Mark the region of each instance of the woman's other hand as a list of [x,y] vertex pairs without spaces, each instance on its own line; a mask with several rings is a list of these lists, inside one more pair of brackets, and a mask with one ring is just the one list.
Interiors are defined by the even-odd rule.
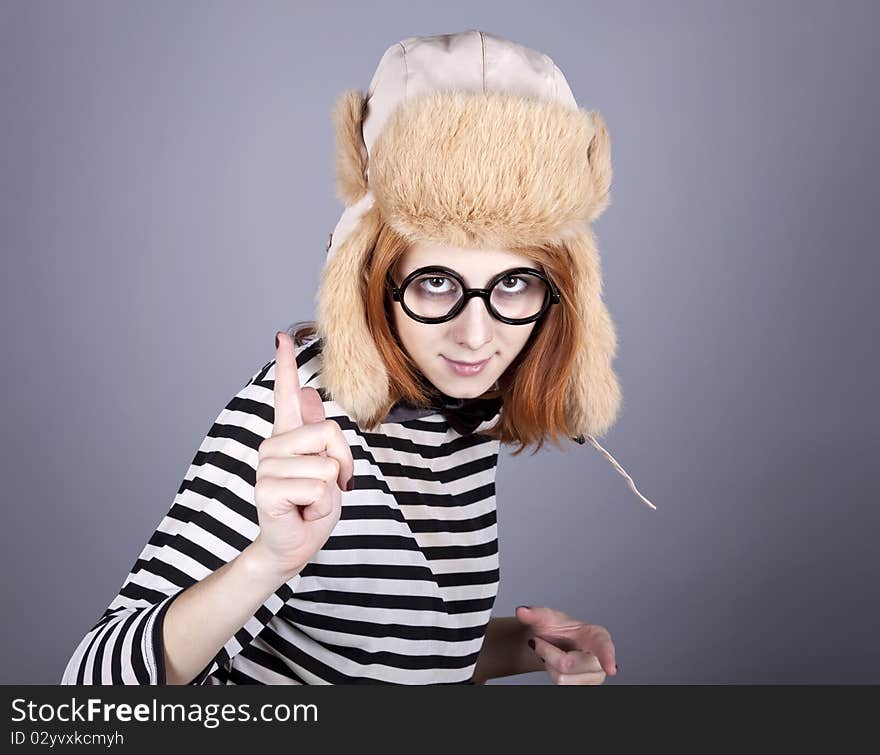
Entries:
[[516,617],[523,624],[529,626],[531,637],[527,643],[542,661],[547,672],[556,685],[598,685],[604,683],[607,674],[616,675],[617,669],[614,646],[609,631],[600,625],[584,623],[560,611],[540,606],[519,606],[516,610]]

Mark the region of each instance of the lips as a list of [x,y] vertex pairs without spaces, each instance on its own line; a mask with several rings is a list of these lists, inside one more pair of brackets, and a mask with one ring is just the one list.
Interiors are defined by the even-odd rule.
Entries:
[[475,367],[476,366],[481,365],[488,361],[492,357],[488,357],[485,359],[480,361],[474,362],[469,362],[457,360],[454,360],[447,358],[446,359],[451,362],[465,366]]

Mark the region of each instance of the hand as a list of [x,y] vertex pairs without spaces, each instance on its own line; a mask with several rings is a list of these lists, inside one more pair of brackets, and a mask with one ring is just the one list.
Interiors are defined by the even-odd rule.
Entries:
[[353,455],[337,421],[326,419],[320,395],[316,388],[300,388],[293,341],[286,332],[277,334],[274,392],[274,420],[272,434],[260,444],[255,489],[255,500],[260,530],[253,544],[263,564],[283,582],[295,575],[326,542],[341,516],[341,492],[353,474]]
[[614,646],[607,628],[598,625],[583,623],[560,611],[545,607],[533,607],[519,606],[516,610],[516,618],[530,629],[532,634],[529,645],[543,662],[546,670],[556,685],[598,685],[604,682],[607,674],[616,675],[617,671]]

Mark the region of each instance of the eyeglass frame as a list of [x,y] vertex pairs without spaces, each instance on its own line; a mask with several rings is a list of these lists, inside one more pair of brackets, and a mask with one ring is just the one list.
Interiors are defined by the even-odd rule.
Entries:
[[[460,274],[450,268],[440,265],[422,266],[413,271],[397,286],[388,270],[387,281],[391,289],[393,301],[400,303],[403,310],[411,319],[427,324],[440,324],[454,319],[467,304],[471,297],[478,296],[482,298],[487,310],[492,317],[506,324],[519,325],[531,324],[545,315],[552,305],[560,303],[559,291],[548,277],[536,269],[527,267],[516,267],[501,272],[494,277],[486,288],[468,288]],[[427,318],[416,314],[407,307],[404,301],[404,292],[411,282],[425,273],[436,271],[455,279],[462,289],[462,294],[458,301],[447,314],[439,318]],[[503,279],[518,274],[527,274],[541,279],[547,286],[549,297],[545,296],[541,309],[538,313],[527,318],[508,318],[494,311],[490,300],[492,288]]]

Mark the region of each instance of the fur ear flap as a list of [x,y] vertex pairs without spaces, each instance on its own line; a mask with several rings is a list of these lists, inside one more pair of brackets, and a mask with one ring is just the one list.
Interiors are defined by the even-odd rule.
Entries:
[[590,226],[585,225],[567,243],[575,274],[575,292],[571,306],[575,307],[574,317],[581,323],[578,340],[574,347],[576,358],[567,393],[567,418],[573,435],[604,435],[616,420],[622,404],[622,393],[618,377],[613,367],[618,345],[615,326],[602,299],[602,274],[595,235]]
[[601,215],[611,202],[610,188],[613,174],[611,162],[610,147],[610,137],[604,120],[598,111],[590,111],[590,115],[594,123],[595,132],[588,148],[588,156],[593,182],[593,201],[588,218],[589,223],[593,221]]
[[324,267],[316,296],[318,332],[324,343],[321,381],[330,398],[343,407],[356,422],[371,429],[382,419],[381,410],[389,399],[389,376],[369,327],[366,314],[364,272],[380,231],[382,218],[378,207],[373,206],[364,215],[355,229]]
[[346,206],[350,206],[362,198],[368,189],[366,176],[367,152],[363,138],[362,125],[365,106],[365,96],[360,90],[350,89],[342,93],[336,101],[331,114],[335,130],[336,151],[335,162],[336,192],[338,196]]

